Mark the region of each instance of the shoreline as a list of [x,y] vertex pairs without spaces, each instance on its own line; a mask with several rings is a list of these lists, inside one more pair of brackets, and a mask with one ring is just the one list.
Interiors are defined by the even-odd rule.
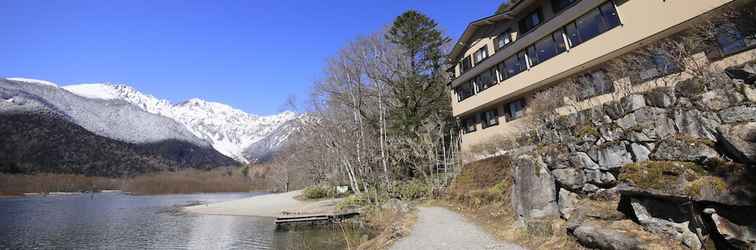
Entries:
[[274,218],[281,215],[290,214],[301,214],[326,213],[335,211],[336,204],[343,199],[330,199],[314,201],[305,201],[295,198],[302,195],[302,190],[290,191],[292,192],[267,194],[246,198],[229,201],[214,203],[185,207],[181,210],[191,213],[210,215],[249,216]]

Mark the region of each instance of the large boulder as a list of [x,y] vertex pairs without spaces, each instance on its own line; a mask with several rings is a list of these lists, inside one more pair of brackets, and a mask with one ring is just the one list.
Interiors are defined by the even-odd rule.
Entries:
[[571,192],[565,189],[560,189],[559,193],[558,202],[559,211],[562,218],[566,219],[570,219],[573,215],[577,208],[577,203],[580,197],[575,193]]
[[721,126],[718,131],[719,131],[720,141],[727,153],[739,162],[751,164],[756,164],[756,121],[742,124],[730,126]]
[[597,156],[600,169],[605,170],[610,170],[620,168],[626,164],[633,162],[632,155],[627,149],[627,142],[621,141],[615,142],[610,142],[600,146],[597,151],[598,155]]
[[636,162],[649,160],[649,156],[652,152],[647,147],[641,144],[637,143],[631,143],[630,147],[634,157],[636,157],[634,159]]
[[585,181],[592,184],[599,186],[606,187],[614,185],[616,183],[616,179],[613,174],[603,171],[595,169],[585,169],[584,171]]
[[[716,230],[728,244],[739,249],[756,249],[756,225],[753,224],[753,221],[743,221],[746,223],[736,223],[725,217],[719,214],[717,210],[712,208],[704,209],[704,213],[708,215],[713,223]],[[752,215],[737,214],[737,219],[742,220],[746,217],[755,217]]]
[[739,106],[732,107],[719,111],[718,114],[723,123],[728,123],[749,122],[756,121],[756,106],[752,105],[743,105]]
[[609,101],[611,102],[604,103],[602,109],[607,116],[611,119],[614,120],[618,119],[622,117],[626,114],[623,109],[622,106],[621,102],[617,101]]
[[675,123],[679,132],[695,138],[707,139],[709,140],[716,141],[715,131],[720,124],[719,119],[715,114],[696,110],[680,110],[678,109],[673,111]]
[[595,222],[584,222],[573,229],[572,233],[583,246],[591,248],[613,250],[638,249],[645,249],[639,238],[634,235],[618,230],[612,229]]
[[756,70],[754,69],[754,65],[750,65],[746,64],[748,65],[730,67],[725,70],[725,72],[730,78],[740,80],[747,84],[753,84],[756,80]]
[[675,92],[677,96],[680,96],[690,98],[703,94],[706,90],[706,86],[704,82],[699,78],[692,78],[680,82],[675,85]]
[[546,165],[539,156],[534,156],[527,154],[523,154],[516,158],[513,165],[513,185],[511,197],[513,206],[517,214],[519,221],[524,223],[526,219],[555,216],[559,215],[557,204],[557,198],[555,182]]
[[625,96],[621,99],[621,103],[623,110],[625,113],[629,113],[637,110],[646,106],[645,99],[643,95],[637,94],[633,94],[631,95]]
[[582,188],[585,181],[584,179],[583,171],[578,169],[572,168],[566,168],[562,169],[556,169],[551,172],[553,176],[560,185],[560,186],[570,190],[578,190]]
[[707,159],[719,157],[719,154],[704,141],[677,136],[660,142],[656,147],[650,158],[654,160],[669,161],[678,161],[701,162]]
[[599,169],[599,165],[595,163],[589,155],[583,152],[573,152],[569,157],[569,161],[572,166],[573,167],[579,169]]
[[746,99],[744,95],[737,91],[723,88],[718,88],[713,90],[705,92],[694,102],[697,107],[702,110],[714,111],[718,111],[724,109],[742,102]]
[[648,106],[663,108],[670,107],[675,104],[675,98],[674,91],[669,88],[665,87],[660,87],[645,93],[644,94],[645,101]]
[[630,203],[634,214],[639,223],[651,232],[658,233],[663,233],[669,235],[678,240],[691,249],[697,250],[702,248],[702,244],[697,235],[690,228],[690,215],[686,213],[684,209],[680,209],[678,204],[652,199],[641,199],[631,198]]
[[630,113],[620,118],[615,121],[617,125],[618,126],[625,130],[634,129],[638,126],[638,123],[636,118],[635,113]]

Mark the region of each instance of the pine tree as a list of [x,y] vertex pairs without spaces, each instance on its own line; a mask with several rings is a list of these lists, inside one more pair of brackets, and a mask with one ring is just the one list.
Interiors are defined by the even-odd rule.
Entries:
[[386,39],[397,46],[402,53],[403,59],[407,66],[399,75],[399,81],[389,87],[398,102],[391,111],[392,128],[395,132],[404,136],[414,136],[418,128],[428,118],[438,116],[451,120],[450,111],[450,101],[443,74],[444,58],[443,46],[452,41],[440,31],[436,22],[428,17],[416,11],[408,11],[396,18],[386,35]]

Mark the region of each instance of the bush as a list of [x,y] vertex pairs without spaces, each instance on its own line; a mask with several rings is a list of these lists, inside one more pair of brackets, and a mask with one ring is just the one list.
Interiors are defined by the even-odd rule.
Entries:
[[323,186],[312,186],[304,189],[303,194],[304,194],[304,198],[309,199],[320,199],[330,197],[334,197],[335,195],[335,191],[333,187]]
[[350,195],[344,199],[336,205],[337,210],[341,210],[360,207],[364,206],[369,204],[369,199],[368,199],[362,195]]
[[410,181],[399,183],[393,187],[393,196],[398,198],[402,200],[414,200],[424,198],[430,196],[430,186],[425,181],[416,179]]

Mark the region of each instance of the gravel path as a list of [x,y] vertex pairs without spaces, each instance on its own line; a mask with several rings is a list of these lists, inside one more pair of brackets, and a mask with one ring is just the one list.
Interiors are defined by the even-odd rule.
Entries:
[[468,222],[460,215],[447,209],[438,207],[420,207],[418,213],[418,220],[414,227],[408,236],[396,242],[391,249],[397,250],[444,249],[462,249],[466,250],[483,249],[525,249],[517,245],[511,243],[498,241],[492,236],[485,232],[477,226]]

